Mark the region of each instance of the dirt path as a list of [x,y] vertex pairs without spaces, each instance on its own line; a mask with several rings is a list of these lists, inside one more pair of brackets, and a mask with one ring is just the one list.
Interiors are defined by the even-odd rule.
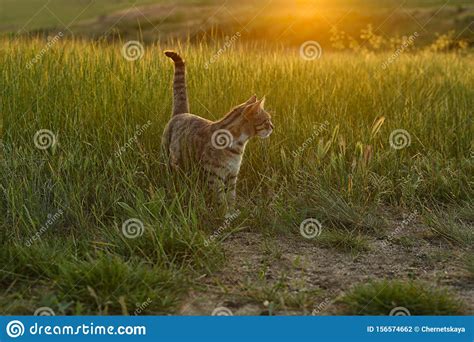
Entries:
[[[300,314],[307,315],[313,312],[319,315],[337,314],[339,309],[333,300],[356,284],[377,278],[394,279],[412,279],[424,281],[429,284],[446,287],[466,304],[471,315],[474,311],[474,285],[463,268],[463,251],[454,249],[442,241],[436,241],[421,238],[429,233],[429,228],[413,225],[404,233],[411,237],[410,243],[399,244],[386,240],[371,240],[370,251],[362,253],[356,256],[329,248],[323,248],[313,241],[294,235],[269,238],[254,232],[238,232],[223,242],[226,258],[226,264],[219,273],[201,279],[206,288],[193,291],[181,309],[179,314],[188,315],[211,314],[216,307],[225,307],[231,310],[234,315],[267,315],[272,307],[268,305],[275,297],[290,304],[286,308],[274,310],[271,314],[284,315]],[[320,294],[304,296],[314,290]]]

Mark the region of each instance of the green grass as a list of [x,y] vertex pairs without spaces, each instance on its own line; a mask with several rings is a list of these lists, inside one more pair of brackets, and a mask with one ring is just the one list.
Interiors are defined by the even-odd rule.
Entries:
[[353,233],[349,231],[343,232],[333,231],[323,233],[316,241],[320,245],[330,247],[344,252],[348,252],[354,255],[370,250],[369,243],[367,240],[367,238],[362,235]]
[[[125,61],[120,52],[122,44],[89,43],[64,39],[56,43],[28,69],[26,65],[46,47],[42,40],[4,40],[0,48],[0,80],[3,148],[0,157],[0,283],[8,298],[4,311],[27,313],[42,303],[54,303],[56,309],[67,314],[132,313],[137,305],[151,299],[145,313],[174,312],[183,296],[199,277],[222,267],[223,257],[219,242],[205,246],[204,242],[223,222],[223,218],[206,209],[204,193],[192,183],[169,174],[160,152],[161,133],[170,116],[172,65],[161,53],[168,46],[146,45],[143,58],[135,62]],[[238,206],[242,212],[233,226],[243,225],[252,231],[273,234],[296,232],[301,221],[312,216],[339,233],[327,244],[347,250],[366,251],[366,241],[349,236],[382,236],[385,229],[383,208],[401,205],[411,212],[420,207],[434,208],[439,205],[462,206],[474,195],[469,179],[473,166],[470,157],[473,129],[470,123],[474,99],[474,74],[465,72],[474,68],[472,55],[420,53],[402,55],[384,71],[381,67],[390,55],[325,54],[321,60],[305,61],[294,51],[236,47],[228,51],[206,70],[204,66],[221,46],[178,46],[188,62],[191,111],[210,119],[216,119],[255,93],[267,97],[267,107],[273,114],[276,129],[270,140],[252,140],[247,149],[238,186]],[[389,134],[400,127],[411,134],[411,145],[398,151],[389,147]],[[56,135],[57,144],[46,150],[36,149],[33,138],[38,129],[49,129]],[[123,235],[122,224],[133,217],[143,222],[143,235],[132,240]],[[297,156],[293,155],[326,119],[329,126]],[[115,155],[149,120],[150,124],[120,156]],[[62,214],[44,229],[46,222],[62,209]],[[40,231],[40,237],[28,247],[25,243]],[[448,313],[449,306],[438,311]]]
[[474,244],[474,231],[472,228],[472,217],[466,216],[465,213],[469,209],[471,213],[470,216],[472,216],[472,205],[460,206],[449,209],[443,208],[434,208],[433,210],[425,212],[425,221],[430,228],[434,236],[441,238],[449,243],[455,244],[467,248],[473,248]]
[[468,254],[465,258],[465,268],[467,271],[471,279],[474,279],[474,254],[470,253],[472,254]]
[[13,0],[2,0],[0,7],[0,30],[5,31],[12,31],[19,30],[26,31],[44,28],[59,27],[68,26],[81,20],[87,19],[102,15],[108,14],[112,11],[128,8],[134,5],[140,5],[150,3],[156,3],[160,0],[105,0],[83,1],[53,0],[23,0],[19,1]]
[[396,308],[406,308],[411,315],[459,315],[465,313],[465,306],[449,292],[442,289],[432,288],[423,283],[415,282],[389,281],[378,281],[363,285],[358,285],[338,301],[344,305],[342,314],[353,315],[389,315],[392,310]]

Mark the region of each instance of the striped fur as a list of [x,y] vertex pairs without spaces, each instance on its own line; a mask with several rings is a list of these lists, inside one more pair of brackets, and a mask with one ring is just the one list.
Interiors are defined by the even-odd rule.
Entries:
[[[219,202],[232,205],[235,201],[236,195],[236,185],[245,148],[249,139],[255,136],[266,138],[272,133],[273,129],[270,115],[264,109],[264,99],[260,100],[253,96],[245,102],[235,107],[220,120],[214,122],[189,113],[184,76],[184,63],[180,56],[174,52],[168,51],[164,53],[173,60],[175,64],[174,97],[173,115],[165,128],[162,140],[163,149],[169,159],[170,166],[174,169],[181,169],[186,171],[196,166],[208,174],[208,181],[217,196]],[[220,136],[228,139],[224,139],[228,144],[219,144],[220,140],[215,139]]]
[[170,51],[165,51],[165,55],[170,58],[174,61],[175,68],[173,90],[173,115],[176,115],[184,113],[189,113],[189,107],[187,94],[185,74],[185,65],[184,61],[176,52]]

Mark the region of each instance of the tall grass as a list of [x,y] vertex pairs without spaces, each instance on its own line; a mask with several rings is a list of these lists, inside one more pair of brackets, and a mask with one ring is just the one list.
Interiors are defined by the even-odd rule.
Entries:
[[[132,313],[135,306],[153,297],[143,313],[172,312],[186,289],[202,274],[212,272],[223,261],[218,242],[205,246],[204,242],[224,221],[206,209],[203,192],[192,183],[170,175],[160,154],[161,133],[170,115],[172,66],[162,53],[167,46],[146,46],[144,56],[135,62],[126,61],[121,54],[122,45],[62,40],[52,46],[28,69],[27,64],[44,49],[46,42],[38,40],[4,40],[0,46],[0,111],[3,121],[0,184],[0,231],[1,257],[0,284],[25,290],[29,299],[5,307],[5,312],[29,313],[35,305],[53,293],[58,303],[69,303],[66,313]],[[247,149],[238,186],[240,215],[231,225],[272,233],[297,232],[299,223],[307,217],[315,217],[336,231],[372,234],[384,229],[380,209],[389,206],[461,205],[473,195],[468,176],[473,170],[470,152],[473,137],[474,75],[465,71],[473,69],[474,63],[470,55],[421,53],[402,55],[386,69],[381,68],[389,55],[325,54],[320,60],[306,61],[300,58],[297,51],[264,49],[253,46],[235,46],[209,64],[221,46],[175,46],[187,60],[191,112],[216,120],[233,106],[244,101],[253,94],[267,97],[267,107],[273,114],[276,129],[270,140],[252,140]],[[394,129],[405,129],[411,135],[411,145],[397,151],[389,146],[389,136]],[[35,147],[33,136],[40,128],[54,132],[56,144],[45,151]],[[144,234],[132,240],[123,235],[122,223],[131,218],[138,218],[144,225]],[[40,230],[59,209],[63,213],[54,223]],[[25,242],[41,230],[40,237],[28,247]],[[326,120],[328,126],[314,134]]]

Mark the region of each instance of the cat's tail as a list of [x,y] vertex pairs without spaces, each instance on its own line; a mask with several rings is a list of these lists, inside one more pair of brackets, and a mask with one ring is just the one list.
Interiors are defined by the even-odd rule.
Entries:
[[189,107],[187,94],[185,74],[185,65],[184,61],[179,54],[173,51],[167,51],[164,52],[166,56],[172,59],[174,63],[175,68],[173,90],[173,116],[184,113],[189,113]]

